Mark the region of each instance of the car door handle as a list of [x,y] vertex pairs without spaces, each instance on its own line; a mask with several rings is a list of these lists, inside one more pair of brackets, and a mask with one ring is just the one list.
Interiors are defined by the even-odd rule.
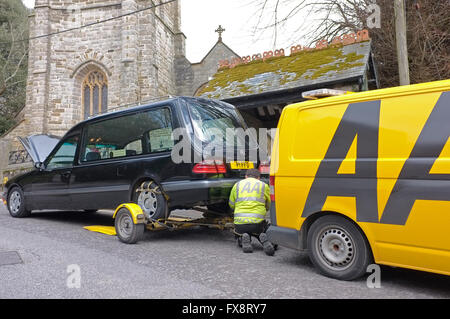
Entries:
[[124,177],[126,174],[127,166],[128,165],[124,164],[117,167],[116,172],[117,177]]
[[62,175],[60,176],[67,178],[71,175],[71,171],[69,170],[70,171],[65,171],[59,174]]

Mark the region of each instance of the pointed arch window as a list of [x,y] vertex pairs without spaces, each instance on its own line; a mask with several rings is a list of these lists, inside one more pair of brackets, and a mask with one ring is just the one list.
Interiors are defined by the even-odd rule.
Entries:
[[105,74],[99,71],[93,71],[88,74],[83,82],[82,87],[83,114],[83,118],[86,119],[94,115],[106,112],[107,108],[108,89],[108,85],[107,78]]

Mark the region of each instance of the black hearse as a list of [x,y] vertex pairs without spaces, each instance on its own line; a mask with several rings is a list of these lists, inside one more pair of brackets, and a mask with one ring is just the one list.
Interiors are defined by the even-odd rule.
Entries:
[[[206,206],[217,211],[227,212],[228,197],[233,184],[243,177],[246,168],[259,167],[258,160],[249,162],[249,152],[257,146],[251,135],[246,137],[234,147],[235,155],[240,154],[244,161],[234,162],[203,157],[201,147],[216,140],[208,134],[208,129],[215,128],[223,131],[227,128],[247,128],[242,117],[234,106],[220,101],[198,98],[178,97],[164,101],[97,116],[82,122],[70,129],[61,140],[48,136],[38,135],[21,140],[35,163],[35,169],[8,181],[3,195],[12,217],[26,217],[33,210],[79,210],[94,211],[100,209],[113,209],[122,203],[134,202],[140,205],[148,218],[157,219],[164,217],[167,211],[177,208],[190,208],[196,206]],[[177,142],[170,137],[175,128],[184,128],[193,155],[200,156],[200,162],[174,163],[172,156],[172,151]],[[145,191],[140,185],[159,185],[159,192]],[[244,138],[238,135],[237,140]]]

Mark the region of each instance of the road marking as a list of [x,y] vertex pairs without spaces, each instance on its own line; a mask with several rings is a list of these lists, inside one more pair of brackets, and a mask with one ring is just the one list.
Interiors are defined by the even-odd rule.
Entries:
[[22,264],[23,262],[19,254],[15,251],[9,251],[5,252],[0,252],[0,266],[9,265]]

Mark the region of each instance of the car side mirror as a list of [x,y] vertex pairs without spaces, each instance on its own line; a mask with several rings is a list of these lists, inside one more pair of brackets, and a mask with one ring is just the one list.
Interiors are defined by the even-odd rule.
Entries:
[[35,168],[41,170],[43,169],[43,163],[41,162],[36,162],[34,165]]

